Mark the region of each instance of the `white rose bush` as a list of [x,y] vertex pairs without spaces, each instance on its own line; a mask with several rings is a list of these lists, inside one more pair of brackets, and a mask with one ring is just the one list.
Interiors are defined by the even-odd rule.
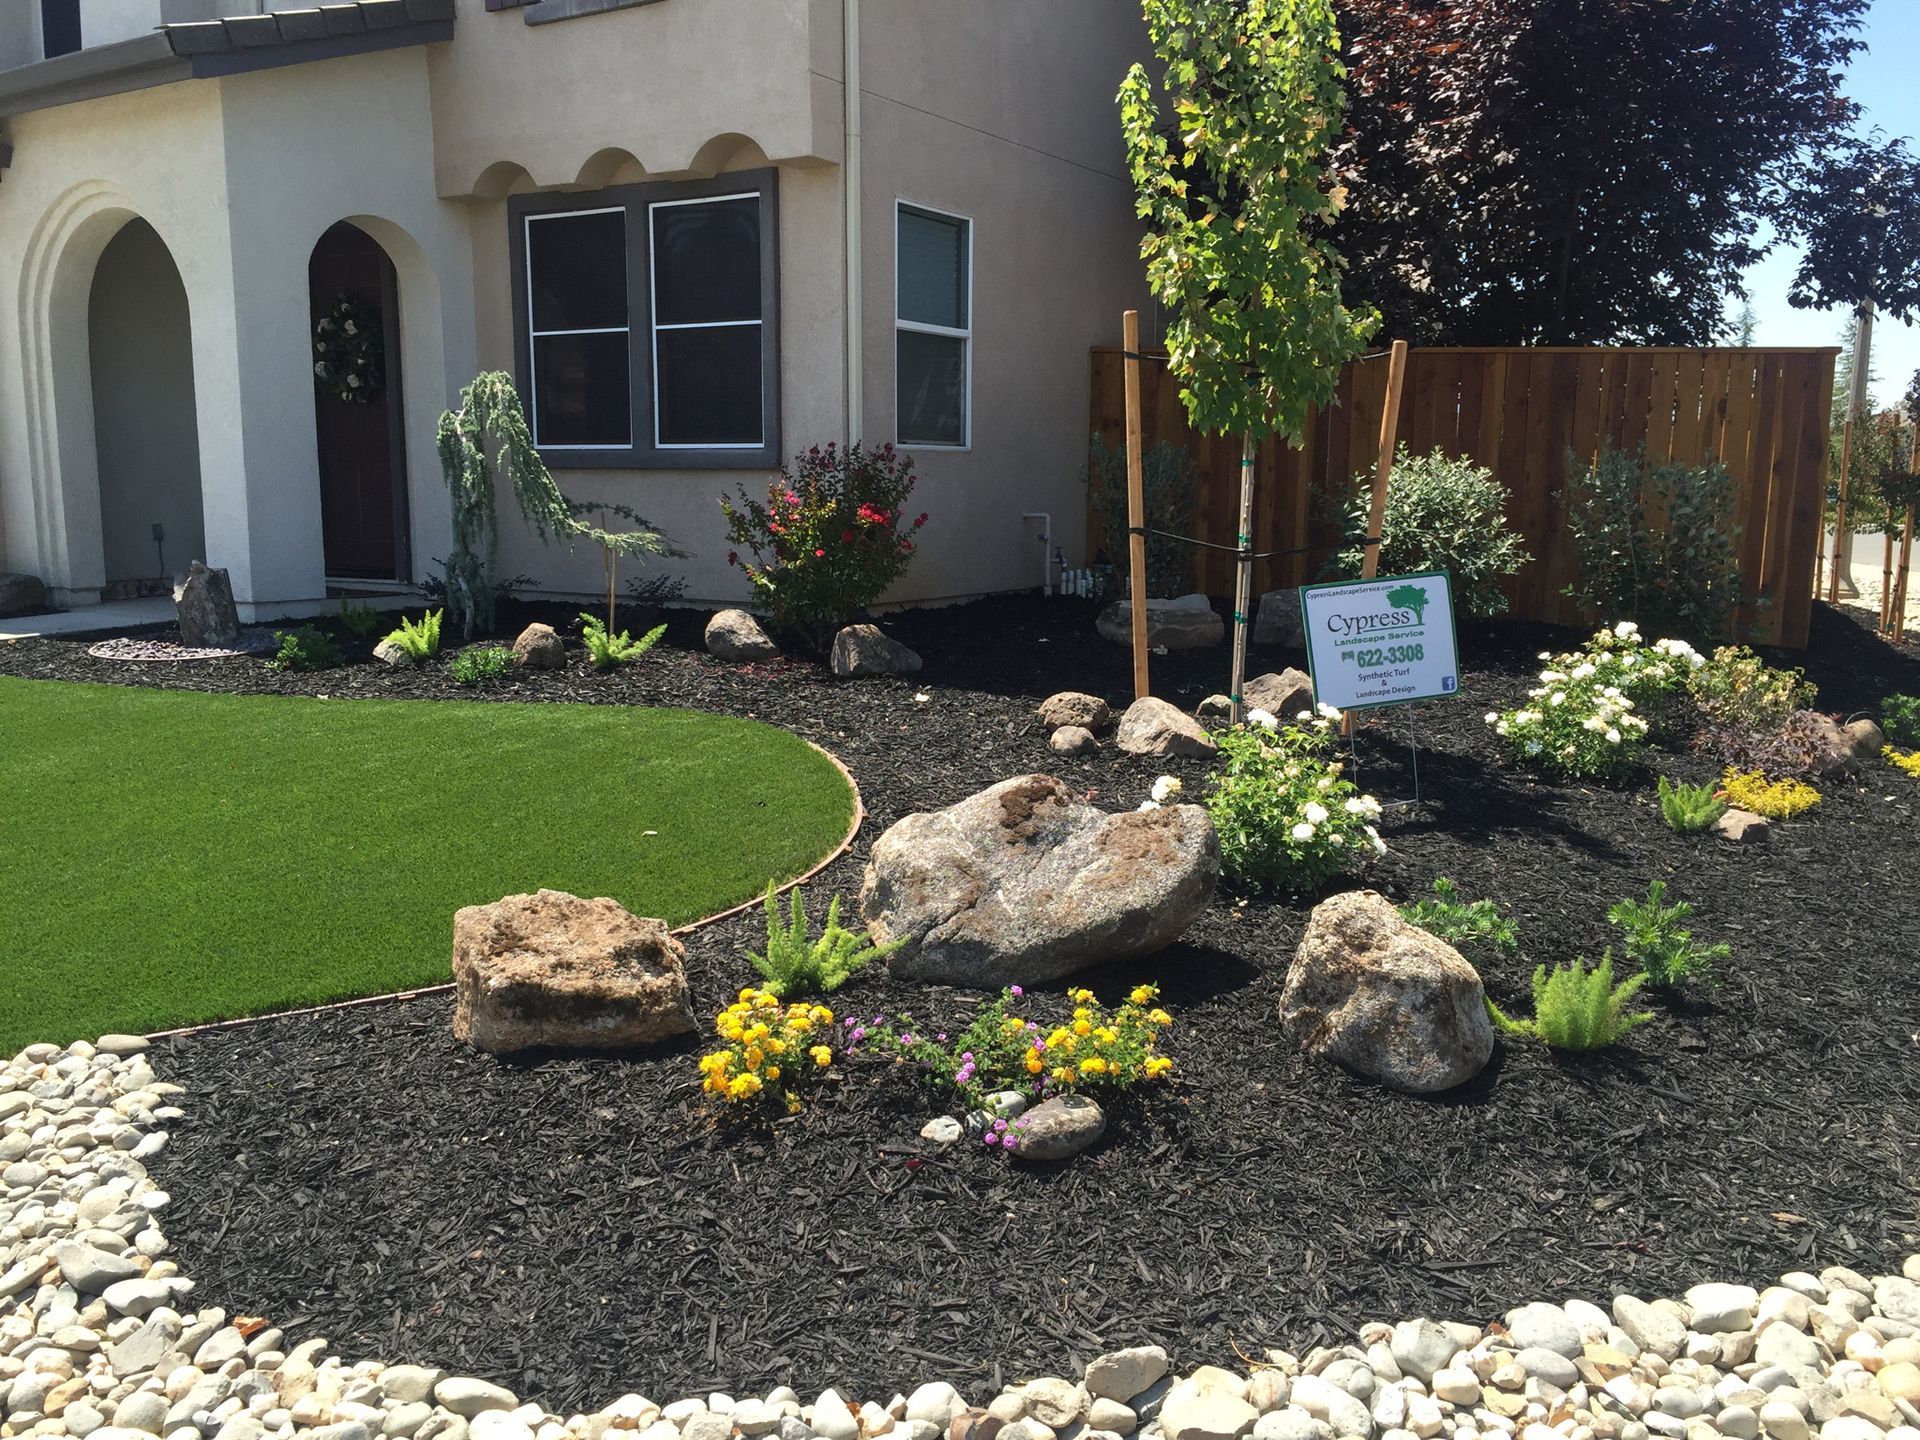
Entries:
[[1525,707],[1487,714],[1486,720],[1520,763],[1566,779],[1620,781],[1634,769],[1645,749],[1650,724],[1647,713],[1682,689],[1688,675],[1705,661],[1686,641],[1663,640],[1647,645],[1633,621],[1599,630],[1580,651],[1556,655],[1543,651],[1544,667]]
[[1341,712],[1323,705],[1317,712],[1302,712],[1290,726],[1263,710],[1249,711],[1246,723],[1214,734],[1223,766],[1211,779],[1204,803],[1220,836],[1223,870],[1231,883],[1269,893],[1310,894],[1386,851],[1375,824],[1382,806],[1344,777],[1334,734]]

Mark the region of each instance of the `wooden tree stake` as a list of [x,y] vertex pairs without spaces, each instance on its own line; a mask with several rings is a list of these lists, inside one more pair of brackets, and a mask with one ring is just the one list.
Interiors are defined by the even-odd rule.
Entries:
[[1837,604],[1847,561],[1846,530],[1853,419],[1850,414],[1843,426],[1838,497],[1835,512],[1835,533],[1832,555],[1831,573],[1828,578],[1828,604]]
[[[1387,390],[1382,416],[1363,555],[1361,580],[1374,579],[1378,572],[1379,540],[1384,522],[1388,490],[1397,442],[1397,435],[1409,345],[1403,340],[1394,340],[1390,350]],[[1351,713],[1343,717],[1342,734],[1350,738],[1355,727]]]
[[1245,704],[1242,692],[1245,674],[1253,564],[1250,554],[1252,541],[1254,494],[1257,448],[1253,433],[1243,433],[1239,502],[1235,542],[1240,553],[1236,565],[1233,617],[1234,621],[1229,693],[1230,703],[1230,724],[1240,725],[1245,717]]
[[1150,695],[1147,637],[1146,557],[1140,364],[1139,311],[1130,309],[1123,314],[1123,334],[1128,520],[1129,589],[1135,699]]

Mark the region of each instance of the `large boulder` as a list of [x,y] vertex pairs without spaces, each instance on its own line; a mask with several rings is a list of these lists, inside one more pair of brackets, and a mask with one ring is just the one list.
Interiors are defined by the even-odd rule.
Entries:
[[[1146,602],[1147,620],[1147,645],[1172,650],[1210,647],[1225,639],[1225,624],[1205,596],[1196,594],[1167,600],[1150,599]],[[1101,636],[1117,643],[1130,645],[1132,641],[1132,607],[1129,599],[1119,599],[1106,606],[1096,619],[1096,629]]]
[[1371,890],[1335,895],[1314,908],[1289,970],[1279,1010],[1283,1030],[1310,1054],[1322,1056],[1393,1089],[1417,1093],[1444,1091],[1468,1081],[1482,1069],[1492,1054],[1494,1036],[1479,975],[1457,951],[1433,935],[1406,922],[1386,899]]
[[1297,668],[1288,668],[1280,672],[1263,674],[1243,682],[1242,693],[1247,709],[1262,709],[1284,722],[1294,721],[1301,711],[1311,711],[1315,705],[1311,677]]
[[1831,716],[1806,711],[1807,723],[1815,745],[1813,761],[1815,776],[1830,777],[1852,773],[1870,762],[1878,759],[1885,744],[1884,734],[1878,724],[1869,718],[1843,724]]
[[857,624],[842,628],[836,635],[831,650],[831,671],[836,676],[847,678],[915,673],[923,667],[921,657],[910,648],[886,635],[876,625]]
[[500,1054],[545,1047],[600,1050],[624,1049],[691,1032],[696,1028],[683,969],[685,950],[660,920],[636,917],[609,898],[585,899],[560,891],[544,889],[458,910],[454,922],[455,1037],[483,1050]]
[[515,662],[526,669],[557,671],[565,668],[566,659],[563,639],[553,627],[544,623],[537,622],[527,625],[513,643],[512,651]]
[[709,621],[703,633],[708,652],[721,660],[745,662],[773,659],[779,655],[778,647],[754,616],[742,609],[727,609],[717,612]]
[[1206,811],[1192,804],[1113,814],[1084,803],[1058,778],[1034,773],[1001,782],[941,811],[911,814],[887,830],[874,845],[860,895],[860,912],[877,942],[908,941],[887,960],[896,976],[989,989],[1052,981],[1108,959],[1156,952],[1179,937],[1212,897],[1219,873],[1219,842]]
[[196,559],[191,564],[183,582],[173,593],[182,645],[191,648],[231,649],[237,647],[240,639],[240,626],[227,569],[211,569]]
[[1298,649],[1306,648],[1300,590],[1294,588],[1271,591],[1262,595],[1259,600],[1251,637],[1253,644]]
[[39,577],[19,572],[0,572],[0,616],[38,613],[46,608],[48,598],[45,585]]
[[1152,696],[1142,696],[1123,713],[1114,743],[1125,753],[1153,756],[1206,756],[1216,752],[1216,744],[1199,723],[1168,702]]

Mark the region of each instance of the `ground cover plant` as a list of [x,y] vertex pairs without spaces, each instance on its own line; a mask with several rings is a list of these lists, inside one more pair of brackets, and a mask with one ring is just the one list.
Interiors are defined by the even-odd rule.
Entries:
[[1657,794],[1662,817],[1670,829],[1679,834],[1695,834],[1710,828],[1726,812],[1727,803],[1714,786],[1669,780],[1665,775],[1658,779]]
[[[217,696],[0,678],[0,728],[9,738],[0,777],[0,814],[35,815],[34,842],[0,851],[0,885],[8,895],[7,963],[0,967],[0,1048],[111,1031],[138,1031],[446,981],[453,910],[546,886],[615,900],[678,925],[738,902],[805,870],[840,842],[852,815],[852,794],[833,763],[788,733],[745,721],[654,709]],[[555,783],[556,762],[591,770],[592,784]]]
[[1495,1023],[1506,1033],[1537,1039],[1555,1050],[1586,1052],[1607,1048],[1619,1042],[1628,1032],[1654,1019],[1652,1012],[1627,1010],[1627,1006],[1648,977],[1642,973],[1616,983],[1611,952],[1605,952],[1599,964],[1589,969],[1581,959],[1549,970],[1544,964],[1535,968],[1532,981],[1534,1013],[1531,1017],[1509,1017],[1490,998],[1487,1003]]
[[510,647],[495,645],[471,646],[457,653],[449,664],[449,674],[456,683],[471,687],[485,686],[502,679],[512,671],[514,664],[513,652]]
[[1444,876],[1434,879],[1431,896],[1399,907],[1402,918],[1448,943],[1472,960],[1475,956],[1509,958],[1519,953],[1518,925],[1514,920],[1502,914],[1494,902],[1485,898],[1470,902],[1462,901],[1453,881]]
[[763,951],[749,952],[748,959],[763,978],[765,990],[777,999],[803,995],[828,994],[838,989],[863,968],[902,947],[904,939],[877,946],[869,941],[865,931],[851,931],[840,923],[841,896],[833,896],[819,937],[811,936],[802,890],[797,887],[790,894],[786,916],[782,915],[776,892],[770,885],[762,901],[766,924],[766,942]]
[[371,605],[355,606],[350,597],[342,596],[338,618],[343,628],[356,637],[364,639],[370,638],[379,631],[384,621],[384,617],[379,610]]
[[728,1106],[751,1110],[772,1109],[788,1115],[800,1114],[809,1082],[834,1062],[834,1011],[823,1005],[797,1002],[785,1005],[769,990],[748,987],[716,1019],[714,1029],[722,1044],[703,1055],[699,1063],[703,1092]]
[[1882,751],[1882,757],[1911,778],[1920,779],[1920,751],[1904,751],[1891,746],[1885,746]]
[[1920,697],[1902,694],[1886,696],[1880,703],[1881,724],[1886,738],[1895,745],[1907,747],[1920,747]]
[[1821,793],[1808,783],[1790,778],[1773,780],[1760,771],[1740,771],[1729,767],[1722,779],[1721,791],[1730,805],[1770,819],[1790,819],[1821,803]]
[[1651,882],[1645,901],[1623,899],[1607,910],[1608,921],[1623,931],[1623,955],[1654,987],[1673,988],[1695,980],[1712,980],[1714,965],[1726,962],[1732,953],[1728,944],[1699,945],[1684,924],[1695,913],[1691,904],[1683,901],[1665,904],[1666,884],[1662,879]]
[[344,663],[345,654],[331,636],[312,625],[305,625],[290,631],[275,631],[278,650],[267,663],[273,668],[286,671],[314,671],[334,668]]

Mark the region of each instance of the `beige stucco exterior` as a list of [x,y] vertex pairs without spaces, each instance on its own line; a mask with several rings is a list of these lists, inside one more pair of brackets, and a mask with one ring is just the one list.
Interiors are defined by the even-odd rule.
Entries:
[[[452,40],[164,84],[12,114],[4,126],[15,155],[0,184],[0,408],[0,568],[38,572],[69,602],[84,604],[107,578],[87,303],[100,253],[130,218],[144,219],[167,248],[186,294],[206,551],[254,614],[300,613],[324,602],[306,264],[317,238],[348,219],[378,239],[398,268],[412,571],[418,581],[446,551],[449,521],[432,440],[436,417],[478,369],[514,368],[508,196],[777,167],[781,436],[786,452],[845,437],[848,395],[841,0],[670,0],[538,24],[459,0]],[[929,522],[918,561],[891,598],[911,603],[1038,584],[1041,511],[1070,564],[1081,558],[1089,346],[1117,341],[1121,310],[1143,302],[1136,232],[1111,97],[1144,40],[1136,12],[1111,0],[862,0],[861,389],[866,442],[894,438],[894,206],[903,199],[972,221],[973,297],[970,448],[915,453]],[[727,564],[718,497],[738,484],[765,486],[765,470],[569,470],[551,456],[563,491],[635,507],[691,554],[662,564],[699,601],[739,600],[745,587]],[[547,593],[591,593],[601,584],[601,555],[544,546],[512,520],[504,524],[499,573],[536,575]],[[128,489],[118,472],[104,486],[114,504]]]

